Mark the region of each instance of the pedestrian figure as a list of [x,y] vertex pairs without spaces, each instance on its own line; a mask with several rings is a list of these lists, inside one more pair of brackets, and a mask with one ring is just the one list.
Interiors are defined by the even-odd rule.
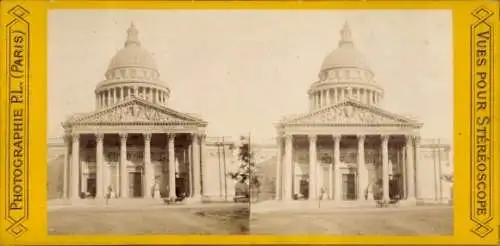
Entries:
[[107,192],[105,197],[106,203],[107,206],[109,201],[109,200],[111,197],[112,192],[112,188],[111,185],[108,185]]
[[318,204],[318,208],[320,208],[320,205],[324,195],[326,194],[326,188],[323,186],[322,188],[321,186],[320,193]]

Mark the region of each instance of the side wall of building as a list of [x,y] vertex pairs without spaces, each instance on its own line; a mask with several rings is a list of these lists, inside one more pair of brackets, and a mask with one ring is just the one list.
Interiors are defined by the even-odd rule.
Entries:
[[427,202],[448,202],[452,197],[452,183],[443,178],[444,175],[453,175],[453,163],[450,145],[443,143],[437,139],[427,139],[422,141],[418,157],[417,176],[417,199]]
[[211,139],[207,139],[206,159],[205,166],[206,164],[205,173],[206,177],[202,179],[205,183],[203,186],[203,195],[211,200],[232,200],[234,196],[234,189],[236,181],[229,176],[230,171],[234,171],[238,168],[237,153],[237,149],[232,141],[223,141],[222,138],[213,138]]

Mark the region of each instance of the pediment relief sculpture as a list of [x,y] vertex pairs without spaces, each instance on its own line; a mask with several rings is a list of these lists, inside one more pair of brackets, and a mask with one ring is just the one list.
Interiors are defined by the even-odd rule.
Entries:
[[129,105],[115,108],[110,111],[101,112],[86,119],[83,119],[83,121],[99,122],[174,122],[185,121],[185,120],[158,110],[154,108],[136,104]]
[[293,123],[320,123],[351,124],[376,124],[399,123],[401,122],[378,114],[369,110],[356,107],[351,105],[347,105],[342,107],[334,107],[322,112],[297,120]]

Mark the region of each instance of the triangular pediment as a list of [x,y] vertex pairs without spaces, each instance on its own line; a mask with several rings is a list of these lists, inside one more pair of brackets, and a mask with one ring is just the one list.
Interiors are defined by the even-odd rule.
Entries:
[[392,113],[373,106],[362,104],[358,102],[350,100],[348,100],[342,103],[325,108],[306,114],[289,118],[282,121],[281,125],[376,125],[404,125],[417,127],[422,125],[417,121],[408,117],[403,116]]
[[189,114],[179,112],[169,108],[153,104],[153,103],[137,98],[133,98],[129,100],[115,105],[111,107],[103,109],[83,115],[78,115],[70,119],[67,123],[72,124],[129,124],[143,123],[162,124],[183,124],[206,125],[206,122]]

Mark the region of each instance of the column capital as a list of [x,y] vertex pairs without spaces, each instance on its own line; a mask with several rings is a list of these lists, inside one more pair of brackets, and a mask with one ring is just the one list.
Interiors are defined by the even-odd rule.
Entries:
[[191,133],[190,136],[192,141],[196,143],[197,143],[199,139],[198,138],[198,134],[196,133]]
[[104,133],[101,133],[97,132],[99,133],[94,133],[95,137],[97,142],[99,142],[103,141],[104,137]]
[[316,141],[318,136],[315,134],[310,134],[309,133],[308,138],[310,142],[315,142]]
[[406,142],[409,142],[414,139],[415,136],[411,134],[406,134],[405,136]]
[[366,135],[364,134],[357,134],[357,137],[360,142],[365,140],[366,139]]
[[419,136],[413,136],[414,141],[416,145],[419,145],[421,140],[421,137]]
[[126,133],[121,132],[121,133],[118,134],[120,138],[121,141],[126,141],[127,139],[128,134]]
[[384,134],[380,136],[382,137],[381,138],[383,142],[388,142],[390,137],[390,135]]
[[332,137],[334,141],[338,141],[341,140],[342,136],[341,134],[332,134]]
[[150,132],[144,132],[143,134],[144,140],[149,142],[150,140],[151,142],[152,134],[151,132]]
[[176,135],[176,133],[166,133],[167,138],[170,139],[174,139]]
[[293,139],[293,134],[285,134],[284,137],[286,141],[292,141]]
[[80,137],[80,134],[78,133],[73,133],[72,132],[71,137],[73,141],[78,141]]

